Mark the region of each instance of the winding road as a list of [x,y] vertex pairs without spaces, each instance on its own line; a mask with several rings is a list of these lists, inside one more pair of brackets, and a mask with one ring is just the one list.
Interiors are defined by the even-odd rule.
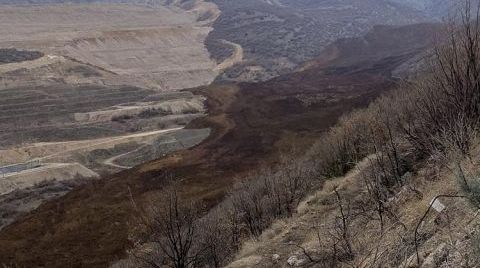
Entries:
[[220,42],[226,45],[233,47],[234,51],[230,57],[226,59],[221,63],[214,68],[214,71],[218,72],[222,72],[238,63],[242,62],[243,60],[244,55],[244,51],[241,45],[225,40],[220,40]]
[[124,169],[128,169],[132,167],[120,165],[113,163],[118,159],[124,156],[128,155],[137,151],[148,145],[146,144],[139,147],[134,150],[118,155],[112,157],[107,159],[102,163],[105,165],[110,166],[116,168]]

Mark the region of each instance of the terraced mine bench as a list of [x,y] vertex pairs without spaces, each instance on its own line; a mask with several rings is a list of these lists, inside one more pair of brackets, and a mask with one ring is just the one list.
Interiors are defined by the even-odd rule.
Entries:
[[40,167],[41,165],[39,160],[35,160],[24,163],[22,163],[10,165],[0,167],[0,174],[3,178],[5,175],[6,174],[13,173],[17,173],[23,171]]

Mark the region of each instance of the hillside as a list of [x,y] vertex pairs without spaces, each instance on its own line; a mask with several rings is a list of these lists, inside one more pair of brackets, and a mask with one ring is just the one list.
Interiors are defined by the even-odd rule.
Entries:
[[[425,13],[433,17],[440,19],[446,16],[453,15],[452,10],[454,11],[458,4],[464,4],[464,1],[460,2],[459,0],[458,2],[445,0],[393,0],[391,1],[399,4],[406,5]],[[476,1],[472,1],[472,3],[476,3]]]
[[[198,20],[198,26],[209,26],[213,28],[198,32],[180,34],[178,29],[171,33],[171,42],[194,44],[193,40],[176,39],[179,34],[185,39],[198,34],[205,35],[207,49],[213,59],[219,64],[231,55],[235,46],[243,48],[243,57],[221,75],[220,80],[247,81],[264,81],[279,75],[289,73],[304,62],[317,56],[329,44],[337,39],[363,35],[376,25],[404,25],[414,23],[438,21],[453,9],[448,3],[428,0],[420,1],[375,0],[361,1],[344,0],[340,1],[292,1],[288,0],[278,1],[251,0],[243,1],[215,0],[210,2],[198,1],[136,0],[49,0],[19,1],[1,0],[0,4],[22,5],[23,10],[26,4],[42,5],[46,7],[59,3],[118,5],[125,4],[154,9],[150,12],[164,12],[165,8],[177,10],[177,15],[170,17],[170,21],[185,25],[185,21],[180,21],[186,16]],[[197,51],[195,68],[191,69],[191,63],[187,70],[190,75],[179,74],[177,70],[169,71],[168,67],[152,72],[153,63],[165,56],[160,52],[147,60],[133,52],[130,56],[124,55],[88,55],[95,52],[96,45],[89,37],[81,47],[75,46],[68,50],[72,56],[89,61],[96,65],[117,70],[123,75],[140,75],[142,71],[150,74],[145,77],[149,83],[161,88],[182,88],[195,86],[190,80],[206,83],[216,77],[212,70],[213,62],[208,62],[203,51],[198,47],[183,48],[177,52]],[[109,50],[125,51],[147,40],[128,40],[133,38],[127,34],[122,39],[126,40],[125,44]],[[116,32],[109,35],[102,46],[111,46],[109,38],[122,33]],[[168,55],[172,63],[185,62],[175,55]],[[131,64],[134,56],[138,56],[134,63],[138,67],[125,69],[125,63]],[[151,28],[148,34],[166,34]],[[164,21],[160,22],[150,21],[158,25],[163,25]],[[159,74],[167,77],[160,80]],[[16,21],[7,16],[8,21]],[[147,44],[151,52],[152,44]],[[191,26],[192,20],[186,23]],[[163,14],[156,17],[169,16]],[[185,9],[190,14],[184,14]],[[157,47],[162,50],[168,48]]]
[[222,47],[217,44],[217,40],[224,39],[240,45],[244,50],[244,61],[225,73],[222,78],[226,80],[248,81],[253,80],[264,80],[280,74],[284,74],[289,72],[305,61],[315,57],[330,43],[338,39],[363,35],[375,25],[401,25],[435,20],[428,15],[411,7],[382,0],[354,1],[265,1],[255,0],[239,1],[215,0],[214,2],[222,12],[220,16],[213,25],[213,30],[207,38],[207,45],[213,56],[222,55]]
[[[212,128],[212,133],[208,139],[194,148],[173,153],[168,156],[104,178],[79,188],[58,199],[47,202],[32,212],[0,231],[0,259],[16,262],[20,265],[41,265],[51,267],[80,266],[103,267],[125,256],[125,250],[132,246],[128,238],[131,230],[130,220],[134,213],[129,196],[141,203],[149,201],[151,197],[160,192],[171,174],[181,178],[182,195],[196,203],[203,202],[205,210],[218,203],[237,178],[264,165],[277,165],[282,152],[291,150],[291,145],[295,143],[300,151],[304,151],[345,112],[356,107],[363,107],[380,94],[392,88],[395,83],[389,72],[422,50],[411,42],[411,29],[416,31],[419,44],[428,44],[430,26],[411,26],[410,32],[402,28],[391,27],[384,30],[392,36],[406,34],[409,38],[398,38],[405,41],[402,50],[398,50],[392,55],[374,60],[371,65],[357,65],[362,61],[352,58],[349,62],[356,68],[356,72],[348,73],[329,71],[329,66],[315,66],[301,72],[285,75],[267,82],[214,85],[191,90],[196,94],[202,94],[207,98],[208,116],[191,122],[187,128]],[[342,52],[337,55],[338,59],[350,57]],[[357,39],[351,39],[352,46],[356,46]],[[382,49],[389,50],[388,42]],[[32,239],[37,243],[30,243]]]
[[[419,237],[421,264],[417,264],[413,238],[417,225],[428,209],[431,201],[439,195],[461,195],[458,183],[448,168],[442,169],[434,176],[430,167],[423,167],[414,174],[407,174],[408,186],[400,187],[387,206],[396,214],[385,216],[389,226],[382,233],[377,218],[365,219],[366,215],[353,215],[362,209],[361,205],[366,199],[365,176],[373,166],[367,157],[345,176],[329,180],[319,190],[308,196],[299,204],[293,217],[275,221],[270,228],[264,231],[258,239],[252,239],[245,242],[234,260],[225,267],[234,268],[261,267],[347,267],[355,266],[368,267],[478,267],[478,258],[476,254],[479,232],[478,209],[466,200],[461,198],[440,197],[438,202],[445,207],[445,211],[438,212],[432,207],[419,231]],[[349,206],[349,226],[356,256],[354,260],[342,260],[335,264],[332,256],[335,233],[339,228],[338,222],[341,218],[335,190],[341,194],[345,207]],[[342,250],[339,244],[339,255]],[[475,169],[479,167],[469,167]]]
[[[242,221],[249,235],[241,245],[234,258],[225,266],[230,268],[253,267],[479,267],[479,245],[480,237],[478,172],[479,168],[478,111],[477,61],[480,57],[478,47],[479,17],[471,18],[467,9],[462,22],[455,24],[445,42],[436,44],[434,52],[426,54],[425,64],[407,82],[372,102],[367,108],[359,109],[344,116],[314,145],[300,161],[291,161],[275,172],[255,173],[248,182],[254,186],[239,185],[237,191],[231,193],[216,213],[218,220],[228,215],[228,205],[239,209],[235,219]],[[285,185],[292,196],[299,191],[307,197],[294,199],[277,198]],[[207,228],[223,231],[238,225],[227,220],[213,226],[206,224]],[[224,247],[232,244],[225,237],[217,240]],[[216,249],[215,254],[228,257],[231,252]],[[290,186],[295,183],[308,184],[307,189]],[[294,172],[299,168],[308,168],[306,173]],[[470,45],[458,46],[465,40],[470,40]],[[208,244],[209,235],[199,237]],[[215,218],[213,213],[204,220]]]
[[[479,100],[475,94],[452,101],[448,96],[456,96],[444,85],[462,84],[464,78],[438,84],[428,73],[418,82],[418,68],[431,64],[425,58],[431,50],[434,38],[445,31],[444,25],[435,23],[450,11],[446,2],[437,1],[355,0],[41,0],[0,0],[0,267],[144,267],[138,256],[153,258],[152,266],[168,266],[176,261],[158,246],[165,242],[162,226],[168,218],[179,224],[194,224],[200,226],[187,238],[195,248],[183,250],[187,255],[180,268],[232,265],[263,266],[290,265],[285,258],[291,247],[282,245],[278,262],[271,262],[271,246],[285,243],[282,237],[263,237],[265,244],[257,244],[253,253],[244,242],[250,237],[259,237],[275,220],[282,218],[287,221],[300,246],[311,241],[303,236],[305,230],[296,228],[299,221],[310,225],[314,221],[305,210],[333,211],[331,187],[321,188],[327,177],[346,187],[338,188],[356,203],[377,202],[382,226],[399,227],[389,217],[384,223],[384,203],[406,212],[413,208],[386,199],[401,196],[405,173],[422,182],[422,173],[444,168],[427,160],[455,144],[464,155],[471,150],[464,134],[475,128],[476,105],[460,110],[455,104]],[[350,247],[337,241],[344,251],[331,259],[351,264],[357,261],[357,248],[368,248],[370,241]],[[384,185],[377,199],[365,195],[358,179],[380,179]],[[454,191],[454,185],[444,177],[431,189],[416,181],[406,184],[429,196],[444,183],[445,190]],[[442,101],[413,106],[418,110],[402,110],[423,95],[439,97]],[[372,207],[360,205],[351,211],[375,219]],[[299,201],[310,193],[321,205],[305,202],[294,214]],[[296,258],[304,260],[315,247],[308,247],[302,256],[295,251]],[[326,225],[336,215],[319,212]],[[164,213],[172,210],[172,204],[181,206],[175,216]],[[323,253],[312,257],[307,266],[316,264]],[[408,94],[394,92],[398,86],[409,89]],[[438,111],[462,111],[453,121],[451,113]],[[370,177],[369,170],[380,170],[379,177]],[[369,232],[375,233],[376,223],[369,221]],[[361,172],[347,174],[357,164]],[[433,113],[442,120],[428,120]],[[443,88],[442,95],[431,88]],[[200,249],[198,256],[187,256]],[[409,86],[425,89],[417,92]],[[392,122],[381,115],[391,115]],[[461,165],[474,169],[462,160]],[[447,135],[451,144],[444,144]],[[411,246],[404,250],[411,255]]]

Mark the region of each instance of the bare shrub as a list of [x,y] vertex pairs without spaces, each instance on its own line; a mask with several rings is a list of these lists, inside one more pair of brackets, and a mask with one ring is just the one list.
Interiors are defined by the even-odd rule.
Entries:
[[229,228],[224,224],[227,224],[222,217],[222,214],[217,212],[206,217],[200,221],[199,228],[201,228],[202,232],[200,235],[199,240],[203,249],[202,262],[210,267],[221,267],[226,258],[228,258],[232,253],[229,236],[229,233],[225,231]]
[[241,241],[241,223],[235,209],[232,205],[231,201],[227,199],[208,213],[198,221],[198,226],[202,231],[199,235],[199,243],[203,251],[199,265],[205,267],[223,267],[231,258],[236,251],[237,251]]
[[343,175],[353,167],[359,161],[369,154],[371,150],[367,141],[370,134],[369,122],[371,118],[367,110],[359,110],[341,118],[338,123],[327,132],[323,136],[312,148],[306,155],[314,161],[315,161],[317,170],[325,177],[330,178]]
[[452,19],[447,30],[448,36],[442,38],[429,58],[427,70],[411,84],[405,93],[408,97],[404,107],[402,124],[405,132],[412,142],[420,147],[426,156],[434,150],[446,151],[453,148],[468,156],[472,138],[479,126],[480,112],[480,24],[478,12],[473,15],[469,0],[467,5],[458,19]]
[[337,189],[334,190],[337,200],[339,215],[335,219],[334,231],[331,235],[338,241],[334,243],[334,252],[337,253],[337,247],[339,247],[345,258],[349,260],[353,258],[355,254],[352,241],[352,235],[350,231],[350,226],[352,222],[352,216],[350,204],[349,202],[345,203],[345,202]]
[[240,184],[231,197],[234,207],[238,209],[241,220],[246,226],[247,229],[252,236],[256,237],[260,236],[261,232],[269,225],[271,215],[267,211],[271,209],[265,199],[267,189],[263,183],[267,182],[264,176],[265,181],[257,180],[250,180]]
[[164,191],[157,202],[152,203],[149,207],[142,211],[140,216],[142,227],[146,232],[142,242],[144,251],[133,253],[135,257],[151,267],[162,267],[165,265],[176,268],[182,268],[193,267],[199,258],[200,250],[195,243],[198,235],[195,223],[196,216],[192,206],[186,204],[179,199],[177,191],[174,189],[170,191]]
[[300,201],[311,188],[316,174],[311,162],[305,161],[299,162],[285,159],[283,168],[277,171],[267,170],[251,175],[236,185],[222,202],[202,217],[193,213],[193,208],[180,200],[175,189],[162,192],[160,200],[150,202],[149,207],[141,211],[142,223],[140,229],[144,230],[144,236],[138,243],[137,250],[133,251],[132,255],[143,263],[151,267],[161,267],[165,265],[172,267],[221,267],[226,264],[237,250],[244,239],[250,237],[258,237],[276,218],[291,216]]
[[[480,21],[478,13],[473,17],[469,4],[458,22],[450,23],[449,35],[445,37],[429,55],[427,67],[414,81],[402,83],[398,90],[380,98],[365,109],[359,110],[341,118],[338,124],[325,133],[317,144],[313,146],[304,158],[288,158],[278,170],[265,170],[249,176],[236,185],[223,202],[200,219],[194,220],[195,216],[190,209],[179,208],[178,199],[171,197],[167,207],[152,214],[162,216],[146,223],[154,239],[150,240],[158,245],[160,254],[155,263],[170,264],[174,267],[220,267],[228,262],[243,240],[248,237],[256,238],[277,218],[292,216],[300,200],[312,189],[321,184],[321,179],[342,176],[351,169],[361,160],[368,156],[369,170],[361,174],[365,189],[360,195],[352,199],[335,190],[338,214],[329,231],[330,237],[320,237],[324,256],[315,256],[304,250],[306,256],[314,263],[328,263],[332,268],[339,262],[351,264],[357,256],[368,258],[370,252],[362,252],[362,244],[357,241],[352,226],[365,225],[373,221],[379,221],[378,229],[380,238],[389,227],[406,226],[400,222],[391,206],[391,199],[406,186],[405,173],[416,170],[418,165],[426,164],[428,159],[441,157],[446,159],[448,154],[453,151],[458,152],[458,159],[469,156],[480,125]],[[407,234],[399,233],[398,252],[389,251],[384,253],[393,263],[401,265],[412,252],[414,240]],[[462,180],[471,200],[480,203],[480,183],[469,178]],[[376,262],[385,257],[373,256]],[[198,226],[203,232],[198,233],[194,226]],[[145,255],[156,256],[151,253]]]
[[278,218],[291,216],[298,204],[313,184],[314,180],[316,176],[315,169],[309,161],[299,162],[291,160],[285,164],[282,168],[277,171],[265,170],[259,174],[252,175],[243,182],[237,184],[229,197],[235,210],[241,221],[245,226],[251,236],[258,237],[264,229],[270,225],[274,219]]

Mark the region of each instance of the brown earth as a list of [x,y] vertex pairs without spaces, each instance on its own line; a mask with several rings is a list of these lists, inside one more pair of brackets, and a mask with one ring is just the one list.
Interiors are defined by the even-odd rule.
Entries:
[[395,83],[390,77],[390,71],[418,52],[406,49],[394,57],[387,57],[363,66],[352,64],[353,68],[337,70],[315,67],[259,84],[230,84],[214,85],[193,90],[207,97],[208,117],[193,121],[189,128],[212,127],[212,135],[199,146],[172,154],[166,157],[91,183],[73,191],[60,199],[47,202],[28,215],[21,218],[0,232],[0,263],[14,263],[28,267],[104,267],[125,255],[125,250],[132,246],[128,238],[135,215],[131,198],[140,203],[147,201],[153,194],[158,193],[171,177],[177,179],[183,198],[204,204],[203,208],[207,209],[217,203],[236,179],[247,173],[266,165],[271,166],[275,164],[282,153],[291,151],[293,146],[300,152],[315,140],[344,113],[356,107],[364,106],[380,94],[393,87]]

